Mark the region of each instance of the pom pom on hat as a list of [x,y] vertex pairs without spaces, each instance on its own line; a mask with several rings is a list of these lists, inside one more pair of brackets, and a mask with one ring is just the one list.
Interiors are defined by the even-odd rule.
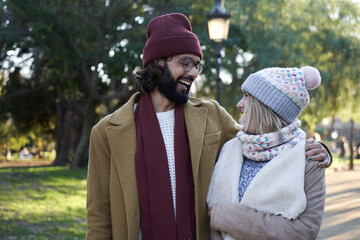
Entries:
[[308,66],[306,66],[301,68],[301,69],[304,73],[305,81],[305,86],[307,90],[312,90],[318,87],[321,82],[321,77],[319,71],[314,67]]

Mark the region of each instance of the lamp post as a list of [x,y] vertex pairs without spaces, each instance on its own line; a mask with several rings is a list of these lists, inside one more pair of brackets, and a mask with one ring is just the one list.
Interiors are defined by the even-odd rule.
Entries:
[[221,80],[220,75],[221,55],[221,51],[223,44],[227,39],[229,30],[231,14],[227,13],[226,9],[224,7],[224,0],[215,0],[215,6],[210,13],[207,14],[208,21],[209,37],[211,40],[215,42],[216,46],[216,51],[215,55],[217,64],[216,67],[216,87],[217,91],[216,95],[216,99],[220,104],[220,92]]

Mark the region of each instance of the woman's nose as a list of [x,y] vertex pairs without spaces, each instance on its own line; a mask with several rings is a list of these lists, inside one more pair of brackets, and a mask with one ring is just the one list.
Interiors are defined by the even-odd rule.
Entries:
[[242,109],[244,108],[244,104],[243,97],[236,105],[237,108],[241,110]]

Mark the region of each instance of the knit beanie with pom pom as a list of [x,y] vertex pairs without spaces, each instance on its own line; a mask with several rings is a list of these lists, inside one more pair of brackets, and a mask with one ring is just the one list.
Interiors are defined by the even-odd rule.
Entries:
[[316,68],[309,66],[299,68],[267,68],[250,75],[241,86],[242,90],[248,93],[273,110],[279,117],[287,121],[293,122],[300,114],[303,109],[308,105],[310,98],[307,90],[313,90],[321,83],[321,77],[319,72]]

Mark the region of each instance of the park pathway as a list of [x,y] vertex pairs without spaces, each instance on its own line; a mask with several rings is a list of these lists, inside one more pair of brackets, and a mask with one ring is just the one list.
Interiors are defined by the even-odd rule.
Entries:
[[330,169],[326,170],[326,179],[327,191],[325,211],[321,229],[317,239],[320,240],[360,240],[360,167],[356,166],[355,170],[351,171],[347,170],[338,171],[334,171]]

